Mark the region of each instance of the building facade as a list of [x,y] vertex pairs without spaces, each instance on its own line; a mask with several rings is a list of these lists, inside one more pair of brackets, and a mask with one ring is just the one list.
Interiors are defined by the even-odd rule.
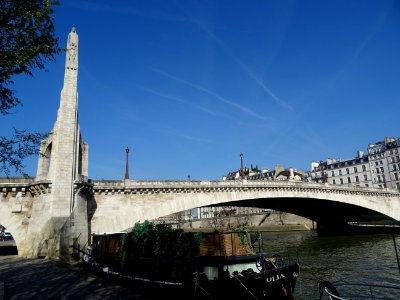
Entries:
[[311,181],[315,182],[332,184],[333,185],[349,185],[361,187],[372,187],[371,175],[369,161],[369,157],[359,150],[356,157],[349,159],[331,159],[318,163],[313,163],[311,171]]
[[362,151],[358,151],[356,157],[348,159],[329,159],[318,163],[313,162],[311,166],[311,181],[315,182],[332,184],[333,185],[346,185],[362,187],[385,188],[392,189],[400,191],[400,139],[388,137],[381,141],[368,145],[368,153],[366,156]]
[[[244,169],[243,174],[244,174],[243,179],[250,180],[279,180],[277,181],[284,180],[301,181],[305,180],[306,176],[306,172],[296,170],[292,168],[285,168],[280,165],[276,165],[274,170],[265,169],[261,170],[250,169],[246,168]],[[227,175],[223,177],[223,180],[238,180],[242,179],[240,174],[242,174],[240,170],[236,171],[230,171]]]
[[363,151],[358,151],[355,157],[347,159],[327,159],[326,161],[312,162],[310,171],[299,171],[292,168],[285,168],[279,165],[275,166],[274,170],[256,170],[245,168],[243,170],[231,171],[222,180],[239,180],[243,179],[250,180],[279,180],[300,181],[324,183],[335,185],[343,185],[360,187],[390,189],[400,191],[400,138],[387,137],[383,140],[375,143],[368,144],[366,155]]
[[370,166],[373,180],[373,186],[379,188],[386,188],[395,189],[400,191],[400,140],[398,137],[397,139],[388,137],[381,141],[369,145],[368,148]]

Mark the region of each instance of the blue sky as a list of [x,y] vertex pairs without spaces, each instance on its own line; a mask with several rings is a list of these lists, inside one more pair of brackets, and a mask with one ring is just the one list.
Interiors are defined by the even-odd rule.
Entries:
[[[63,0],[55,13],[56,33],[64,47],[71,28],[75,26],[79,37],[79,121],[83,136],[89,145],[89,177],[95,179],[123,179],[125,172],[125,147],[130,147],[130,179],[185,180],[189,174],[193,180],[220,179],[228,172],[240,168],[240,152],[246,165],[272,169],[276,164],[307,170],[312,162],[333,158],[352,158],[358,150],[366,150],[369,143],[381,140],[386,136],[400,137],[400,2],[393,0],[298,1],[284,0],[212,1],[145,1]],[[63,80],[65,53],[54,62],[47,63],[47,72],[36,71],[34,77],[18,76],[13,87],[24,104],[13,115],[0,117],[1,134],[6,135],[14,127],[47,132],[54,127]],[[26,170],[31,176],[36,174],[37,156],[26,161]]]

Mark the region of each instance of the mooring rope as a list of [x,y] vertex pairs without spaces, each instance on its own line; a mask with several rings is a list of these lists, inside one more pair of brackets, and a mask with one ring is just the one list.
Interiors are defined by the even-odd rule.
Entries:
[[202,287],[200,285],[196,279],[195,284],[193,298],[193,300],[195,299],[196,295],[196,293],[197,287],[203,291],[208,297],[214,300],[216,300],[216,298],[214,297],[209,293]]
[[245,286],[237,276],[234,277],[239,281],[239,282],[248,292],[254,299],[258,300],[258,298]]

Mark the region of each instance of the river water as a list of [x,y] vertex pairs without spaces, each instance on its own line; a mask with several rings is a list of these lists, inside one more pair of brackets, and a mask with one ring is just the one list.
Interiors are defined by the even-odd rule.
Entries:
[[[285,259],[298,261],[300,265],[300,274],[295,290],[297,299],[320,299],[318,281],[326,280],[333,283],[347,282],[396,286],[400,289],[400,275],[392,236],[388,234],[325,237],[319,236],[314,232],[305,232],[282,232],[276,233],[266,232],[262,233],[263,248],[270,254],[278,253]],[[376,289],[372,289],[375,299],[400,299],[400,290],[391,289],[380,292]],[[341,295],[348,294],[363,294],[367,296],[370,291],[364,287],[360,290],[343,286],[338,289]],[[400,235],[395,235],[397,247],[399,250]],[[362,299],[360,298],[352,297],[348,299]],[[372,299],[366,297],[363,299]]]

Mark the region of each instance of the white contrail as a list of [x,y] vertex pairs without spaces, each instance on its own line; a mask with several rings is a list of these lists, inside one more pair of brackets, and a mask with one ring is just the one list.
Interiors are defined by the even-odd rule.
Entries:
[[250,109],[234,102],[230,101],[210,90],[199,85],[190,82],[181,78],[172,75],[158,69],[152,68],[153,71],[158,73],[171,79],[189,86],[208,94],[214,97],[224,103],[234,107],[240,110],[245,113],[262,120],[267,120],[267,118],[256,113]]
[[193,141],[203,143],[208,143],[206,144],[213,143],[213,141],[211,140],[199,137],[187,135],[175,132],[164,128],[165,129],[159,129],[158,131],[163,134],[176,136],[182,138]]
[[137,86],[142,89],[157,96],[171,100],[177,102],[193,107],[206,113],[213,116],[221,117],[226,118],[230,120],[235,121],[236,119],[229,116],[230,115],[223,114],[213,111],[201,106],[197,105],[178,97],[171,95],[159,92],[149,88],[141,86]]
[[221,39],[216,36],[201,22],[197,20],[193,19],[190,21],[197,25],[218,43],[231,57],[246,73],[252,79],[267,93],[276,103],[284,108],[290,110],[294,110],[288,103],[281,99],[272,92],[263,82],[263,81],[256,77],[254,73],[234,54],[231,48],[224,43]]
[[171,95],[159,92],[149,88],[137,85],[137,88],[138,87],[148,92],[158,96],[193,107],[203,112],[212,116],[215,116],[219,118],[223,118],[228,120],[238,125],[247,127],[256,128],[264,128],[270,126],[270,124],[274,123],[277,121],[270,118],[268,118],[269,123],[255,124],[250,123],[252,122],[245,122],[240,120],[240,119],[233,117],[230,115],[214,111],[199,105],[194,104],[181,98]]
[[377,33],[378,31],[383,25],[386,19],[387,19],[388,11],[385,12],[385,13],[381,15],[379,19],[377,20],[376,24],[373,29],[369,34],[363,41],[357,49],[354,54],[354,58],[358,58],[359,55],[369,43],[372,39]]
[[89,11],[94,12],[103,12],[108,14],[113,13],[130,16],[139,17],[164,21],[181,22],[188,22],[188,19],[179,17],[168,14],[161,11],[153,11],[150,13],[142,10],[134,9],[129,6],[116,5],[110,4],[101,4],[95,1],[80,1],[79,4],[70,3],[66,2],[63,6],[70,7],[76,9]]

